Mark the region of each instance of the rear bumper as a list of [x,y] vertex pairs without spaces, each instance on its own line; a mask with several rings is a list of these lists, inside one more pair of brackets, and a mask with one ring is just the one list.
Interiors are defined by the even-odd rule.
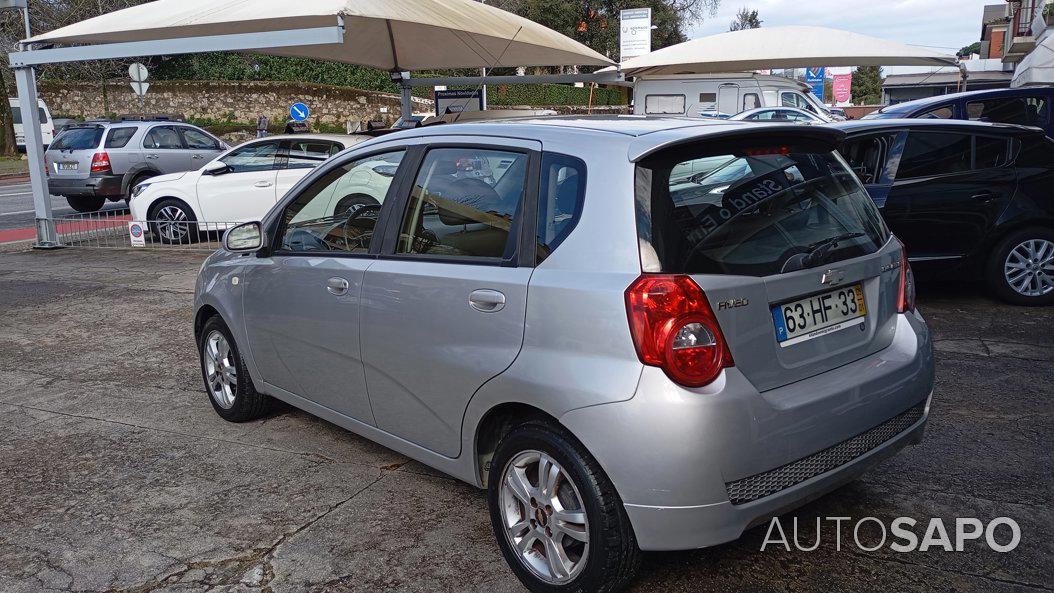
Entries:
[[106,175],[102,176],[76,179],[70,179],[58,177],[48,177],[49,192],[53,195],[58,195],[68,197],[105,197],[111,199],[123,198],[123,175]]
[[874,464],[922,438],[934,383],[932,348],[928,329],[919,315],[899,315],[892,344],[879,353],[802,381],[760,394],[735,367],[727,370],[713,385],[692,391],[673,384],[658,368],[646,367],[633,400],[570,411],[560,419],[593,453],[620,493],[642,550],[695,549],[734,540],[748,527],[808,502],[859,476]]

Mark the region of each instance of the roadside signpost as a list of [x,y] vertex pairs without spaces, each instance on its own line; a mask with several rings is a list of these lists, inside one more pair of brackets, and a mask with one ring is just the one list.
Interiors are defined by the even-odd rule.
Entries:
[[620,55],[621,61],[647,54],[652,51],[652,8],[647,8],[621,10],[620,15]]
[[146,66],[141,63],[133,63],[129,68],[129,76],[132,80],[131,85],[133,92],[138,96],[141,116],[145,112],[144,101],[145,96],[150,87],[150,83],[146,82],[149,77],[149,72]]
[[290,108],[290,116],[293,121],[298,122],[305,122],[310,116],[311,112],[309,106],[302,102],[295,102]]
[[822,67],[811,67],[806,69],[806,83],[812,87],[812,92],[822,103],[825,99],[825,90],[826,68]]

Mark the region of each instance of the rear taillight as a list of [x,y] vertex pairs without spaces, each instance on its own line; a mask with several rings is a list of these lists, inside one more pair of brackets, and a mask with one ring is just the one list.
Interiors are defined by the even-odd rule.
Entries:
[[689,276],[644,274],[626,290],[626,301],[630,327],[639,358],[645,364],[662,368],[673,381],[688,387],[700,387],[710,384],[719,376],[723,369],[735,365],[717,320],[702,289]]
[[110,173],[112,172],[110,160],[108,154],[105,152],[98,152],[93,155],[90,169],[91,173]]
[[898,306],[898,313],[914,312],[916,308],[916,287],[915,278],[909,262],[906,247],[902,245],[902,258],[899,283]]

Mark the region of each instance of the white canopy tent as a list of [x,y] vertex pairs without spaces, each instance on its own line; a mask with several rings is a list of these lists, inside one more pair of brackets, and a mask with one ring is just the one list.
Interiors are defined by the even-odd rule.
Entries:
[[1018,64],[1011,82],[1011,88],[1054,84],[1054,35],[1048,35]]
[[955,66],[958,62],[956,57],[919,47],[836,29],[810,26],[782,26],[743,30],[698,38],[622,62],[621,69],[626,76],[670,75],[739,72],[767,69],[856,66]]
[[27,153],[36,208],[38,247],[58,245],[47,190],[36,105],[37,99],[34,67],[42,64],[223,51],[236,51],[308,58],[365,65],[389,70],[402,87],[404,116],[411,112],[409,71],[425,69],[532,66],[607,65],[613,62],[580,43],[532,21],[472,0],[191,0],[158,0],[93,18],[22,41],[20,51],[9,54],[25,121]]

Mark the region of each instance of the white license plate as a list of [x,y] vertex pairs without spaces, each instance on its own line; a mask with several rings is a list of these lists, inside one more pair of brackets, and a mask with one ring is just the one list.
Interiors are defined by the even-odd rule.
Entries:
[[74,171],[78,170],[79,163],[73,162],[61,162],[57,164],[57,171]]
[[772,307],[772,315],[778,341],[783,348],[851,327],[855,327],[865,323],[867,311],[865,299],[861,283],[841,288],[822,294]]

